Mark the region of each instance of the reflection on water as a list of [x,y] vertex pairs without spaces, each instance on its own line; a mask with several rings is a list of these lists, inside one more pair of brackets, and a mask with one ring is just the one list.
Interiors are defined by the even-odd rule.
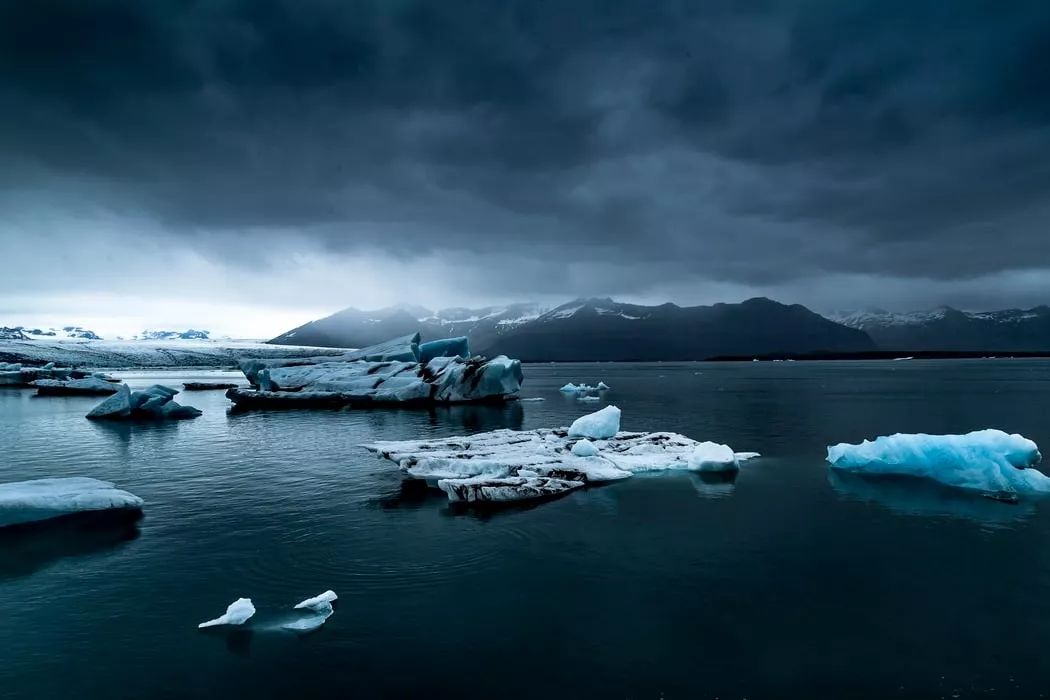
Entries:
[[732,495],[735,490],[735,482],[738,474],[737,470],[730,472],[701,472],[691,474],[690,480],[698,495],[704,498],[715,499],[725,498]]
[[1008,503],[987,498],[976,492],[949,487],[928,479],[907,476],[859,474],[828,468],[828,481],[838,495],[857,501],[877,503],[897,513],[914,516],[938,516],[971,520],[995,527],[1008,527],[1028,519],[1035,512],[1035,504],[1030,500]]
[[138,520],[142,514],[122,512],[81,514],[13,527],[0,529],[0,580],[26,576],[44,568],[57,561],[69,557],[85,556],[110,549],[135,539],[139,536]]

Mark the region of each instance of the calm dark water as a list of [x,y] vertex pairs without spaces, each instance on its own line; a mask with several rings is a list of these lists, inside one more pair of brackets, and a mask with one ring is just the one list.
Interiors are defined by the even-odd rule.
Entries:
[[[195,421],[164,425],[106,425],[83,419],[95,399],[33,397],[28,391],[0,391],[0,476],[4,481],[56,475],[82,475],[111,480],[147,499],[146,517],[134,528],[49,531],[0,541],[0,695],[23,698],[261,697],[832,698],[1044,697],[1050,682],[1050,502],[996,503],[914,483],[831,480],[823,460],[825,445],[898,431],[962,432],[989,426],[1019,432],[1050,448],[1050,363],[1039,361],[916,361],[859,363],[601,364],[527,366],[525,395],[546,397],[546,402],[427,411],[288,412],[229,415],[222,392],[184,394],[181,399],[206,411]],[[731,484],[709,484],[690,474],[660,474],[587,490],[541,506],[486,515],[451,513],[443,499],[402,492],[398,471],[357,447],[365,441],[561,425],[604,404],[580,404],[556,391],[567,380],[610,383],[607,399],[624,409],[624,429],[668,430],[764,453]],[[338,611],[318,633],[303,638],[272,631],[202,634],[195,627],[241,595],[255,600],[257,628],[296,602],[328,588],[340,594]],[[123,374],[133,387],[221,376],[199,372]]]

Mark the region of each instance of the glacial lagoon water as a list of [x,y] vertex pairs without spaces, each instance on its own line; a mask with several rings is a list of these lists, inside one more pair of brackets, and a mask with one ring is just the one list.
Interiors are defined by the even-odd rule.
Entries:
[[[185,393],[179,400],[205,410],[197,420],[161,425],[96,424],[82,418],[96,398],[35,398],[26,390],[0,390],[0,480],[81,474],[112,481],[147,500],[145,516],[136,526],[49,530],[0,539],[0,696],[20,698],[312,697],[627,698],[1038,698],[1050,692],[1050,501],[1005,504],[912,481],[836,479],[824,464],[825,445],[895,432],[957,433],[990,426],[1024,434],[1050,449],[1050,361],[911,361],[907,362],[529,365],[523,395],[547,401],[433,410],[230,413],[222,392]],[[357,447],[365,441],[562,425],[611,401],[624,410],[623,429],[670,430],[763,453],[728,484],[679,472],[637,477],[533,507],[487,513],[451,511],[443,496],[406,489],[397,470]],[[340,594],[336,612],[318,632],[303,637],[270,629],[296,602],[330,588]],[[260,610],[246,630],[203,633],[195,627],[244,595]],[[236,376],[230,372],[117,372],[134,387]],[[556,390],[570,380],[612,385],[601,403],[580,403]]]

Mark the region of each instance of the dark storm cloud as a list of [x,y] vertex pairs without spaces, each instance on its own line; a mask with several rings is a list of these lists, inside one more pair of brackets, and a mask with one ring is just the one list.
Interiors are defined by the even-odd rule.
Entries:
[[[695,275],[743,285],[797,282],[832,272],[955,280],[1047,265],[1045,231],[1050,174],[1050,6],[1044,2],[834,0],[806,1],[538,0],[211,1],[50,0],[0,4],[0,157],[5,209],[17,210],[26,192],[54,207],[85,199],[114,212],[153,217],[172,235],[203,251],[240,253],[305,244],[336,252],[385,251],[399,255],[474,253],[634,266],[613,293]],[[538,269],[535,285],[576,287]]]

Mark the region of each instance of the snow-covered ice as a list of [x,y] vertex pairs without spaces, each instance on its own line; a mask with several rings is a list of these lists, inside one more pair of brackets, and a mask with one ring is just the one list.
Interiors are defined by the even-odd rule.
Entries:
[[688,460],[690,471],[707,471],[712,472],[735,471],[739,469],[736,455],[728,445],[711,442],[702,442],[695,447]]
[[842,443],[828,447],[827,460],[833,468],[868,474],[897,474],[929,478],[951,486],[991,493],[1050,493],[1050,478],[1033,468],[1042,459],[1035,442],[1017,434],[1008,434],[999,430],[987,429],[960,435],[897,434],[855,444]]
[[[695,458],[698,448],[705,444],[675,433],[615,432],[607,438],[572,436],[568,428],[523,431],[499,430],[474,435],[430,440],[388,441],[363,445],[367,449],[397,464],[408,477],[420,479],[443,490],[452,501],[517,500],[551,497],[586,485],[623,479],[640,472],[668,470],[708,470],[710,459],[699,463]],[[609,412],[600,419],[604,428],[608,423]],[[729,449],[730,460],[740,461]],[[619,422],[618,409],[615,420]]]
[[0,484],[0,527],[30,523],[80,513],[100,511],[121,510],[137,512],[142,509],[143,499],[128,492],[116,488],[112,483],[84,477],[68,477],[64,478],[49,478]]
[[569,428],[569,437],[584,437],[594,439],[607,439],[616,435],[620,427],[621,410],[617,407],[610,405],[596,412],[581,417],[575,420]]
[[226,612],[222,615],[216,618],[199,624],[198,629],[224,625],[242,625],[255,614],[256,610],[250,598],[239,598],[228,606]]
[[578,457],[591,457],[598,456],[599,452],[597,448],[590,440],[584,438],[576,441],[571,450],[572,454]]

